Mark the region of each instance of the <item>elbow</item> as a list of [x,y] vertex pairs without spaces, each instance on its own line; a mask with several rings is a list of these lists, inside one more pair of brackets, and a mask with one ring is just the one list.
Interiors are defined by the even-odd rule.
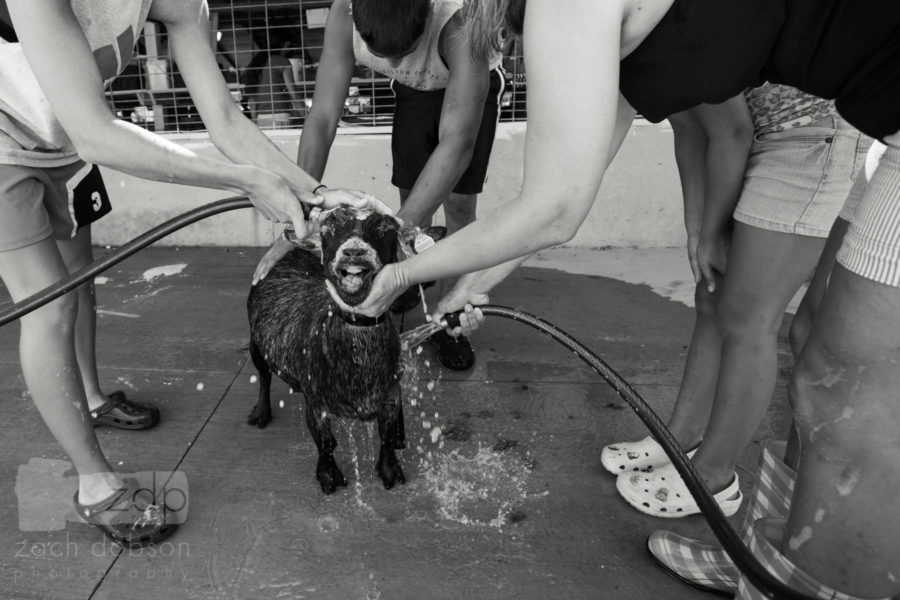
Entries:
[[91,164],[107,164],[111,162],[110,147],[107,136],[87,133],[82,134],[77,133],[70,134],[70,138],[80,159],[86,163]]
[[576,235],[584,219],[582,215],[565,206],[545,209],[534,219],[535,234],[534,238],[540,249],[563,245],[571,241]]

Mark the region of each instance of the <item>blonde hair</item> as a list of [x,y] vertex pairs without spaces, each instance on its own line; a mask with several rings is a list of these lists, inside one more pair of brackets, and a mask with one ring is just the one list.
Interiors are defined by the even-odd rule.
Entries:
[[463,9],[466,30],[470,39],[472,56],[477,60],[487,61],[501,52],[503,42],[506,36],[506,14],[511,0],[466,0]]

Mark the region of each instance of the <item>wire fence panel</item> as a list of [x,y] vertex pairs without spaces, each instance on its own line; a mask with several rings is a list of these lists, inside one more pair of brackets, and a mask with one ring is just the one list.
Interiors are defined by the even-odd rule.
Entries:
[[[311,104],[330,0],[210,0],[210,39],[219,67],[235,101],[244,113],[264,128],[301,128]],[[170,52],[164,26],[149,22],[141,35],[133,59],[107,92],[109,103],[118,117],[157,132],[180,132],[204,130],[203,123]],[[341,125],[389,125],[393,122],[394,100],[389,78],[357,65],[345,105]],[[526,81],[520,46],[516,41],[510,41],[502,63],[506,71],[506,87],[501,103],[501,121],[523,121],[526,117]]]

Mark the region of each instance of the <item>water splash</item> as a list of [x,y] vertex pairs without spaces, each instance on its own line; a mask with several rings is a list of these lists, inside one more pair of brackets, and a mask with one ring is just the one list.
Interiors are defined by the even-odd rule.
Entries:
[[508,523],[507,516],[527,498],[528,468],[519,456],[512,453],[498,453],[480,444],[473,457],[467,457],[458,448],[446,454],[429,452],[419,465],[423,480],[418,493],[433,497],[437,504],[437,512],[441,518],[462,524],[502,529]]

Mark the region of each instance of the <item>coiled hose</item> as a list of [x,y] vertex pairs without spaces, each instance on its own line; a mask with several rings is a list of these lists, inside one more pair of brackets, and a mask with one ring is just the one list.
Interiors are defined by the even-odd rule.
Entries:
[[[812,597],[797,592],[773,577],[758,561],[730,526],[710,491],[663,422],[637,392],[605,362],[591,350],[574,338],[549,322],[520,310],[496,305],[484,305],[479,307],[484,315],[503,317],[522,323],[540,331],[576,354],[607,382],[631,407],[661,445],[686,484],[713,532],[739,569],[762,591],[772,598],[792,600],[812,600]],[[195,222],[220,213],[253,206],[247,197],[232,197],[207,204],[182,214],[148,231],[73,274],[17,303],[0,314],[1,327],[58,298],[156,241]]]

